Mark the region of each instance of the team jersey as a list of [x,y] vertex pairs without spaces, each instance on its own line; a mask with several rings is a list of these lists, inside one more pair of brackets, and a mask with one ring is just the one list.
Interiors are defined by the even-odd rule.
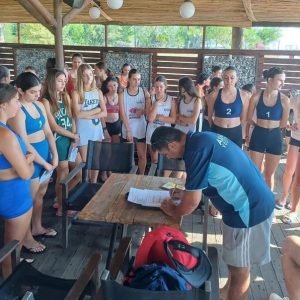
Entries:
[[266,184],[261,174],[255,165],[243,151],[235,144],[225,137],[212,132],[194,133],[189,132],[186,137],[184,158],[187,176],[185,190],[190,191],[202,190],[203,194],[209,197],[213,204],[223,214],[223,222],[227,225],[234,228],[246,228],[254,226],[266,220],[273,212],[275,201],[272,193]]
[[[54,117],[57,124],[59,126],[71,132],[72,130],[72,118],[70,117],[66,108],[66,106],[63,100],[59,100],[58,102],[59,106],[59,110],[58,111],[54,113]],[[55,138],[58,139],[62,136],[56,133],[55,134]]]
[[263,98],[263,91],[262,91],[256,108],[257,112],[257,117],[258,119],[271,120],[277,121],[281,120],[282,116],[283,110],[281,102],[281,96],[279,91],[278,93],[277,100],[275,104],[276,105],[270,106],[265,105]]

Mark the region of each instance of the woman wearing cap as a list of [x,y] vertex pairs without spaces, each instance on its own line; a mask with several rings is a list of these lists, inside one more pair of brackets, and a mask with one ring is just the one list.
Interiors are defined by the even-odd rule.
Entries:
[[236,88],[236,84],[238,80],[236,69],[229,65],[224,72],[224,87],[217,92],[212,93],[208,103],[208,120],[212,131],[220,134],[235,142],[241,148],[243,141],[242,136],[242,128],[241,124],[246,120],[249,99],[249,95],[245,92]]

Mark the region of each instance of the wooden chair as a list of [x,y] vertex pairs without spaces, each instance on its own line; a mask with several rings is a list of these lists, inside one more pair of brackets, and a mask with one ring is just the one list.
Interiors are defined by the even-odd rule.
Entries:
[[[120,143],[116,144],[107,142],[89,141],[87,153],[87,159],[86,163],[82,163],[70,172],[60,183],[62,186],[62,244],[65,249],[68,245],[68,232],[72,222],[68,222],[67,211],[70,210],[80,211],[91,199],[99,189],[103,183],[98,183],[94,184],[89,182],[88,177],[89,170],[109,171],[117,173],[136,173],[137,169],[133,162],[134,147],[132,143]],[[75,187],[72,191],[69,191],[69,182],[83,169],[83,181]]]
[[3,247],[0,252],[0,263],[10,254],[12,257],[13,272],[0,286],[0,299],[45,300],[59,300],[63,299],[68,300],[75,300],[85,296],[90,296],[94,300],[99,289],[99,274],[98,270],[101,257],[100,253],[96,253],[92,256],[77,280],[71,280],[54,277],[41,273],[25,260],[18,264],[16,258],[19,256],[16,254],[18,247],[18,241],[12,241]]
[[131,288],[118,283],[118,280],[129,266],[131,238],[125,236],[121,241],[116,253],[112,261],[110,269],[103,272],[101,278],[101,287],[99,291],[99,295],[100,299],[120,300],[118,299],[127,300],[135,299],[152,300],[162,300],[160,299],[169,300],[207,300],[218,299],[211,297],[211,285],[210,281],[205,282],[203,289],[193,289],[190,291],[170,291],[166,292],[143,290]]

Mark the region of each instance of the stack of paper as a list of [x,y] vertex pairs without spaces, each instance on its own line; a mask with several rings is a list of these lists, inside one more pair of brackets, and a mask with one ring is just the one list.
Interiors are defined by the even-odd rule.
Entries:
[[144,206],[153,207],[160,207],[161,204],[164,199],[169,198],[170,198],[170,194],[169,191],[154,190],[144,189],[130,188],[128,196],[128,201],[137,204]]

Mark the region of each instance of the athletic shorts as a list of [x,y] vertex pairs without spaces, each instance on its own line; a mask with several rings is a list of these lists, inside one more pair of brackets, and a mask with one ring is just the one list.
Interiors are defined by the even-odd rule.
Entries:
[[18,217],[24,214],[32,208],[32,198],[30,188],[31,180],[26,180],[19,178],[4,181],[0,181],[0,216],[6,219],[10,219]]
[[243,143],[242,134],[242,129],[241,125],[239,125],[235,127],[230,128],[226,128],[220,127],[214,124],[213,124],[211,128],[211,131],[222,135],[226,137],[232,141],[236,144],[241,148]]
[[207,119],[204,118],[202,122],[202,131],[201,129],[202,133],[204,131],[211,131],[211,128]]
[[290,142],[289,144],[300,148],[300,141],[293,138],[292,139],[291,137]]
[[252,133],[249,146],[249,150],[262,153],[266,153],[274,155],[281,155],[282,153],[282,135],[281,130],[279,127],[275,128],[270,128],[272,129],[261,127],[256,125]]
[[[146,143],[146,137],[144,138],[139,139],[135,137],[133,139],[134,143]],[[122,137],[121,140],[121,142],[128,142],[128,140]]]
[[228,265],[236,267],[250,267],[253,265],[263,265],[269,263],[271,259],[270,254],[270,241],[271,229],[273,214],[267,219],[259,224],[249,228],[234,228],[230,227],[223,223],[223,248],[222,257],[225,263]]
[[[42,141],[37,143],[33,143],[31,144],[35,149],[41,157],[49,163],[51,162],[51,157],[49,145],[47,138]],[[43,166],[34,162],[34,172],[31,178],[32,179],[34,179],[41,176],[44,170]]]
[[284,134],[285,132],[285,137],[291,137],[291,130],[289,130],[285,129]]
[[116,122],[111,122],[113,123],[106,122],[106,127],[108,132],[110,136],[115,135],[119,135],[121,132],[121,120],[117,120]]
[[68,156],[71,143],[71,139],[67,137],[63,136],[58,136],[56,140],[56,144],[58,155],[59,162],[60,161],[64,161],[68,160]]

